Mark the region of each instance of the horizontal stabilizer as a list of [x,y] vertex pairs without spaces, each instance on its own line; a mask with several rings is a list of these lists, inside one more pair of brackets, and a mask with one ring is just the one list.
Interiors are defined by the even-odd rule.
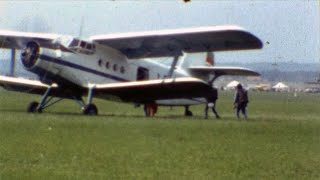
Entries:
[[188,69],[191,74],[195,76],[204,76],[212,74],[212,75],[219,76],[225,75],[238,76],[259,76],[261,75],[257,72],[253,70],[245,68],[239,67],[217,67],[199,66],[192,66],[188,68]]

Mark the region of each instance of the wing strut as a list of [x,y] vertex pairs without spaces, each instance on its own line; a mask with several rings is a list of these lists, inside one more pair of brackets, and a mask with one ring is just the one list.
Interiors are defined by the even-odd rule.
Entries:
[[212,86],[213,86],[214,81],[219,77],[220,77],[220,75],[214,74],[214,75],[211,80],[208,81],[208,84]]
[[171,78],[172,76],[178,61],[179,57],[179,55],[175,55],[174,57],[174,61],[173,59],[170,69],[168,73],[168,78]]
[[15,64],[16,56],[16,49],[12,48],[14,49],[11,49],[11,55],[10,68],[10,72],[9,76],[10,76],[14,77],[15,75],[15,66],[16,62]]

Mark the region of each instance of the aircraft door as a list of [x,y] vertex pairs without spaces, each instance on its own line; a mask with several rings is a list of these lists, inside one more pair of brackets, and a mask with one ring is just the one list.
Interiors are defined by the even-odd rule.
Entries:
[[146,68],[142,67],[138,67],[137,72],[137,81],[148,80],[149,78],[149,70]]

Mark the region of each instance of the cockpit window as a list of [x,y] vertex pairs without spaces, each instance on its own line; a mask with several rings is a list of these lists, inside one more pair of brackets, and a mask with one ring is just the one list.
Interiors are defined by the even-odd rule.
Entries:
[[75,39],[70,43],[69,48],[77,47],[79,43],[79,41]]
[[94,54],[95,50],[95,45],[91,43],[84,41],[76,39],[72,39],[74,40],[70,43],[69,47],[70,49],[80,53],[87,54],[87,55]]
[[87,44],[87,49],[91,50],[92,48],[92,44]]
[[86,44],[83,40],[82,42],[81,40],[80,47],[85,48],[86,48]]

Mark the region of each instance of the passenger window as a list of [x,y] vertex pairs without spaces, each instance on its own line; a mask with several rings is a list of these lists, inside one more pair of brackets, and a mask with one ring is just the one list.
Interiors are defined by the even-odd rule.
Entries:
[[125,72],[125,68],[122,66],[121,65],[120,71],[123,75]]
[[99,59],[98,64],[101,68],[102,65],[102,61],[103,60]]
[[117,71],[117,67],[118,69],[117,64],[114,64],[113,66],[113,70],[116,71]]
[[108,63],[107,61],[105,66],[108,70],[110,66],[110,65],[109,61]]

